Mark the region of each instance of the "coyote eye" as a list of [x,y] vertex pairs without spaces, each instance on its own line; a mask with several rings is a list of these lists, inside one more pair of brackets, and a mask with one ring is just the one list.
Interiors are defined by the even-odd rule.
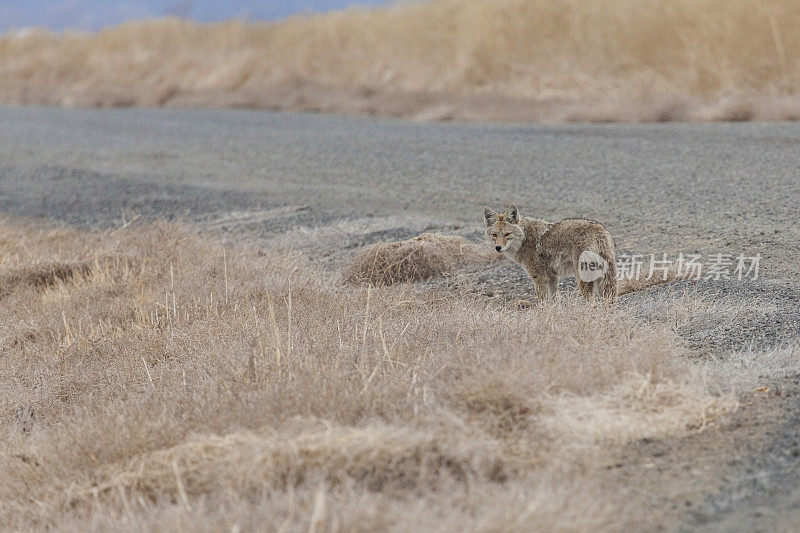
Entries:
[[507,238],[511,236],[511,234],[509,233],[505,233],[504,236],[505,237]]

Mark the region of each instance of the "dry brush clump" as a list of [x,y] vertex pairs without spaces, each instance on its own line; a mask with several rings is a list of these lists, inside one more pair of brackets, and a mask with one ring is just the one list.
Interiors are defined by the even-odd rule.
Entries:
[[320,272],[295,253],[223,247],[177,226],[161,224],[90,233],[61,229],[48,232],[6,221],[0,224],[0,273],[16,272],[28,265],[88,265],[44,284],[7,276],[0,318],[0,417],[0,522],[10,529],[247,529],[272,524],[293,529],[498,529],[615,527],[643,517],[625,506],[624,492],[610,491],[592,477],[614,447],[638,438],[680,433],[702,426],[736,405],[732,397],[709,389],[703,373],[668,329],[641,324],[621,311],[593,308],[577,301],[527,310],[445,292],[421,292],[409,284],[375,287],[343,285],[337,276]]
[[365,247],[359,251],[343,273],[344,280],[353,283],[370,283],[378,285],[386,285],[402,282],[423,280],[449,273],[457,268],[474,264],[486,263],[501,258],[499,254],[491,253],[459,236],[425,233],[407,240],[376,243]]
[[11,103],[41,103],[72,106],[233,106],[349,112],[437,119],[573,120],[616,121],[793,119],[800,117],[800,4],[792,0],[613,0],[602,2],[563,0],[434,0],[369,10],[355,9],[323,15],[295,17],[272,24],[233,21],[205,26],[172,18],[132,23],[90,34],[55,34],[37,30],[13,33],[0,38],[0,101]]

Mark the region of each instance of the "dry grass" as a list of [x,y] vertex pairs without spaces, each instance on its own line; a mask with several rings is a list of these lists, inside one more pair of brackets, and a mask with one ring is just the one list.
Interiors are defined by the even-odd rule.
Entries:
[[423,280],[451,272],[457,268],[474,264],[486,263],[502,258],[499,254],[488,252],[487,247],[472,244],[461,236],[424,233],[416,237],[403,241],[382,242],[367,246],[358,252],[343,274],[345,280],[352,283],[371,283],[377,285],[386,285],[402,282]]
[[[530,310],[500,307],[475,297],[417,290],[408,284],[367,288],[340,284],[337,276],[319,273],[296,254],[275,250],[263,255],[252,250],[225,248],[168,224],[89,234],[67,230],[45,231],[7,222],[0,224],[0,268],[5,274],[0,331],[2,387],[0,445],[0,523],[11,529],[78,529],[227,530],[285,526],[292,530],[455,529],[546,530],[626,527],[655,520],[627,507],[624,488],[610,491],[593,477],[616,446],[638,439],[699,429],[737,404],[708,384],[706,368],[692,361],[670,329],[644,325],[620,311],[592,308],[576,300]],[[6,274],[40,264],[62,265],[71,275],[47,277],[49,283],[30,283],[29,277]]]
[[0,102],[89,106],[238,106],[369,113],[433,119],[586,120],[612,121],[797,119],[800,115],[800,4],[792,0],[610,0],[602,3],[570,0],[438,0],[370,10],[355,9],[324,15],[292,18],[275,24],[257,24],[235,21],[205,26],[171,19],[133,23],[91,34],[52,34],[41,31],[11,34],[0,39]]

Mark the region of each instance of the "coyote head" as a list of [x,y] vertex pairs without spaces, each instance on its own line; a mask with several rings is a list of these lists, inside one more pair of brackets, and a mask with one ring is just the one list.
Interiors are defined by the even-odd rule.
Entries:
[[501,252],[515,253],[520,247],[524,239],[524,231],[522,227],[519,223],[519,217],[517,208],[514,204],[510,204],[504,213],[500,214],[488,207],[484,207],[484,218],[487,229],[486,233],[493,239],[494,246],[496,251]]

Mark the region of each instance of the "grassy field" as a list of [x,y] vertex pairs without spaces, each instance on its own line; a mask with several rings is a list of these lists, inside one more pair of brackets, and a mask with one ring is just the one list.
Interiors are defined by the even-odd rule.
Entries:
[[578,299],[527,310],[465,294],[417,289],[413,282],[375,287],[344,282],[340,273],[319,271],[295,252],[224,247],[181,226],[158,224],[87,233],[64,229],[47,230],[8,220],[0,224],[0,295],[4,310],[0,323],[3,427],[0,439],[0,522],[10,529],[61,529],[244,530],[264,528],[284,530],[462,529],[509,530],[621,529],[657,522],[647,509],[636,506],[631,487],[605,485],[601,474],[617,448],[636,439],[700,432],[738,404],[732,373],[716,362],[693,357],[668,324],[691,312],[688,306],[665,311],[664,326],[638,321],[624,311],[588,306]]
[[576,0],[436,0],[371,10],[356,9],[265,24],[236,21],[204,26],[171,18],[133,23],[91,34],[54,34],[37,30],[12,33],[0,38],[0,102],[73,106],[184,106],[241,107],[348,112],[432,119],[570,120],[623,121],[793,119],[800,118],[800,4],[791,0],[609,0],[602,3]]

